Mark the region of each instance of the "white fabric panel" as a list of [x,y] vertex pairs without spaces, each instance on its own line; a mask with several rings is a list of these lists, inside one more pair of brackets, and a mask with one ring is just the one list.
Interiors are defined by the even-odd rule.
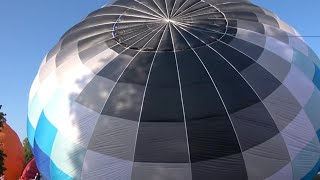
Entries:
[[71,106],[68,119],[65,119],[64,127],[63,125],[59,130],[60,133],[74,143],[79,144],[85,147],[87,147],[91,137],[93,131],[97,121],[99,117],[99,114],[94,111],[87,108],[75,102],[71,105]]
[[122,160],[109,156],[104,155],[88,150],[85,157],[82,170],[81,179],[88,180],[101,180],[105,179],[116,180],[130,180],[132,171],[133,162]]
[[68,121],[68,117],[70,112],[70,105],[72,102],[71,103],[69,96],[64,93],[62,89],[56,89],[56,91],[49,101],[48,100],[48,104],[44,107],[44,112],[47,118],[51,123],[52,124],[59,129],[64,127]]
[[292,61],[293,53],[293,49],[288,45],[276,39],[271,37],[267,37],[266,44],[265,48],[281,57],[291,63]]
[[39,118],[43,109],[43,105],[40,102],[40,100],[37,94],[36,94],[31,101],[29,106],[28,113],[28,117],[31,124],[34,129],[36,129]]
[[38,93],[41,104],[43,104],[45,106],[50,99],[51,97],[55,92],[58,86],[58,82],[56,78],[56,74],[54,70],[47,78],[43,80],[40,87],[39,88]]
[[291,66],[290,72],[288,74],[286,78],[283,83],[295,97],[298,100],[302,107],[304,107],[308,102],[313,93],[314,87],[313,83],[306,77],[304,73],[294,66]]
[[111,49],[106,49],[106,50],[97,55],[90,60],[85,63],[86,66],[95,74],[96,74],[112,60],[119,54],[117,53]]
[[41,84],[40,85],[39,77],[38,73],[33,81],[32,85],[30,89],[28,103],[28,108],[30,108],[31,103],[34,98],[34,97],[36,94]]
[[313,126],[307,116],[303,110],[301,110],[301,111],[293,121],[285,128],[281,131],[281,133],[287,145],[288,150],[291,158],[292,161],[300,151],[308,144],[309,144],[316,134],[315,130],[314,130]]
[[92,73],[87,67],[83,65],[78,56],[79,55],[75,55],[73,58],[59,66],[56,71],[59,81],[61,88],[63,88],[64,93],[69,96],[71,100],[74,100],[88,83],[89,83],[94,76],[95,74]]
[[49,59],[46,62],[46,57],[43,61],[44,63],[39,70],[39,77],[41,84],[54,70],[55,72],[56,67],[55,58],[57,56],[53,56],[53,57]]

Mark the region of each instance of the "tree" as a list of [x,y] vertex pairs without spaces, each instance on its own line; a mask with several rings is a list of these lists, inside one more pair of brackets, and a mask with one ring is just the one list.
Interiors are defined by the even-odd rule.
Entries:
[[28,138],[25,138],[23,141],[24,150],[25,154],[25,166],[33,157],[33,156],[30,144],[28,140]]
[[[6,156],[7,155],[3,152],[2,148],[2,144],[0,141],[0,177],[5,173],[3,172],[7,169],[4,166],[4,160]],[[3,123],[6,122],[6,117],[5,119],[6,114],[0,111],[0,130],[0,132],[2,127],[3,129]],[[2,106],[1,104],[0,106],[0,110],[1,110]]]

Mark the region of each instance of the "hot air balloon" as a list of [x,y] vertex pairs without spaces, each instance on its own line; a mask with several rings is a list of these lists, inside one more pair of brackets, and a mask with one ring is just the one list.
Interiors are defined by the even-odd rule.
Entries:
[[15,131],[10,127],[7,123],[3,122],[3,128],[0,129],[0,137],[1,149],[5,152],[6,156],[4,160],[4,166],[6,169],[4,172],[4,179],[7,180],[18,180],[22,172],[24,164],[24,150],[19,138]]
[[264,179],[272,180],[311,179],[320,168],[320,147],[319,140],[320,114],[317,108],[320,104],[320,62],[318,57],[306,43],[297,31],[273,13],[246,0],[115,0],[90,14],[82,21],[66,32],[57,44],[45,57],[31,88],[29,98],[28,135],[36,160],[38,168],[45,179],[163,180]]
[[27,180],[36,179],[34,178],[40,175],[40,174],[36,165],[35,159],[34,158],[30,160],[27,164],[23,171],[22,176],[21,175],[20,180]]

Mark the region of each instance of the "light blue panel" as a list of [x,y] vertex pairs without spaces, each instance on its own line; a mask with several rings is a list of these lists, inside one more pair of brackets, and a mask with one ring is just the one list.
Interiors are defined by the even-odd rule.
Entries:
[[38,124],[36,130],[35,136],[35,140],[37,143],[39,147],[44,153],[50,157],[54,140],[56,136],[57,130],[47,119],[44,113],[41,113]]
[[62,114],[65,113],[69,113],[68,109],[69,109],[71,103],[67,95],[66,96],[62,89],[57,89],[53,96],[50,99],[47,105],[45,106],[44,111],[44,112],[46,116],[50,122],[61,121]]
[[302,150],[295,158],[291,163],[292,163],[293,171],[294,175],[294,179],[301,179],[308,175],[310,173],[314,176],[316,173],[313,171],[310,172],[310,170],[314,169],[316,167],[317,169],[319,158],[320,160],[320,146],[318,136],[317,138],[317,134],[312,141],[308,144]]
[[293,58],[293,62],[292,63],[299,69],[311,80],[313,80],[313,77],[315,72],[315,68],[314,64],[309,58],[299,51],[298,50],[294,50]]
[[319,121],[320,113],[320,109],[319,111],[320,103],[320,93],[318,89],[316,88],[315,87],[312,95],[309,100],[307,104],[305,105],[304,110],[305,111],[307,115],[314,127],[316,131],[320,129],[320,119]]
[[315,52],[309,47],[309,57],[308,55],[309,59],[311,59],[316,65],[316,67],[317,65],[319,69],[320,67],[320,62],[319,58]]
[[28,140],[30,144],[30,145],[32,148],[33,150],[34,144],[35,129],[35,127],[34,129],[30,122],[28,116],[27,118],[27,132]]
[[36,128],[41,112],[42,114],[43,107],[38,96],[38,94],[35,94],[35,95],[31,101],[31,102],[28,109],[28,117],[30,122],[34,129],[35,128]]
[[51,178],[49,179],[54,180],[73,180],[73,178],[69,176],[62,171],[51,161],[50,163],[51,169]]
[[51,159],[55,166],[52,166],[51,175],[54,176],[59,176],[59,174],[55,175],[55,171],[54,168],[58,167],[59,169],[60,170],[69,176],[75,179],[80,179],[81,172],[82,170],[82,166],[86,152],[86,149],[82,146],[76,144],[66,138],[61,134],[58,132],[56,136],[51,155]]

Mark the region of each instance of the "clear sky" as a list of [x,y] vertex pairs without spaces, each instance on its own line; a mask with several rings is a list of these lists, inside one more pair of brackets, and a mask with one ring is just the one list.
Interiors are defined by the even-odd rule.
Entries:
[[[0,29],[0,83],[0,102],[3,106],[3,110],[8,114],[7,119],[12,128],[15,129],[21,139],[26,138],[26,124],[28,97],[30,86],[41,62],[46,53],[53,47],[63,33],[82,19],[89,13],[105,4],[109,0],[32,0],[28,1],[22,0],[9,0],[1,2],[0,9],[1,24]],[[319,21],[320,17],[320,0],[309,0],[305,1],[297,0],[252,0],[253,2],[266,8],[274,12],[284,20],[297,29],[300,34],[308,36],[315,35],[320,35],[320,25]],[[309,45],[320,55],[320,38],[305,38]]]

